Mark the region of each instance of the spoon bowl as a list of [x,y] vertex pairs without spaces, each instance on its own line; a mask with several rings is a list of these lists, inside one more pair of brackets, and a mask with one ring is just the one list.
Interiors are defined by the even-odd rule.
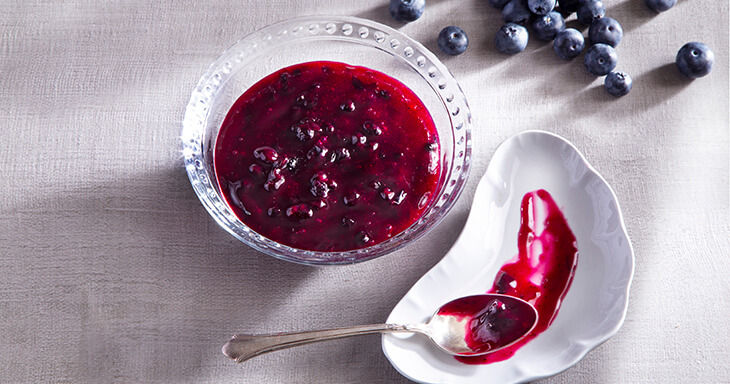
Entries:
[[538,313],[532,305],[521,299],[511,296],[499,294],[482,294],[459,298],[451,301],[441,307],[431,318],[424,333],[428,335],[435,344],[448,353],[458,356],[478,356],[494,352],[513,344],[533,330],[538,321]]
[[265,353],[310,343],[372,333],[419,333],[427,336],[442,350],[454,356],[478,356],[494,352],[513,344],[532,331],[538,320],[538,313],[530,303],[515,297],[499,294],[483,294],[458,298],[447,303],[439,308],[427,323],[406,325],[388,324],[378,324],[313,331],[266,334],[237,334],[223,346],[222,351],[225,356],[240,362]]

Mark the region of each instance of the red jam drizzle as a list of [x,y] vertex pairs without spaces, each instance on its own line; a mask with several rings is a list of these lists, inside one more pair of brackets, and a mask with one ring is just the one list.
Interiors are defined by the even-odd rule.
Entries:
[[507,296],[496,298],[480,295],[466,297],[450,302],[439,310],[438,315],[445,316],[454,316],[459,320],[466,319],[465,341],[468,347],[476,354],[482,354],[508,345],[521,337],[533,327],[536,315],[531,308],[522,306],[514,299]]
[[521,224],[518,236],[518,255],[502,266],[495,279],[493,286],[487,293],[498,293],[521,298],[534,306],[538,313],[538,323],[532,331],[516,343],[508,347],[483,356],[471,357],[456,357],[459,361],[469,364],[487,364],[507,360],[520,348],[546,330],[557,316],[562,300],[570,287],[578,260],[578,252],[575,237],[562,213],[548,192],[541,189],[527,194],[523,197],[521,207]]
[[420,99],[402,83],[380,72],[336,62],[309,62],[281,69],[251,86],[234,104],[224,120],[215,145],[214,163],[218,184],[226,201],[238,218],[256,232],[272,240],[295,248],[318,251],[342,251],[362,248],[382,242],[403,231],[417,221],[436,194],[441,170],[439,141],[433,120]]

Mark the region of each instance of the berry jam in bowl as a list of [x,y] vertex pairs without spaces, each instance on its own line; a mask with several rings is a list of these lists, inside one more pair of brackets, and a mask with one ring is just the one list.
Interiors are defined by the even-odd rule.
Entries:
[[334,17],[306,17],[283,21],[252,33],[224,52],[201,78],[186,109],[182,135],[185,166],[195,192],[212,217],[232,235],[253,248],[283,260],[307,264],[347,264],[371,259],[395,251],[426,233],[446,215],[462,191],[468,174],[471,154],[471,115],[463,91],[445,66],[422,45],[396,30],[369,20],[338,16]]

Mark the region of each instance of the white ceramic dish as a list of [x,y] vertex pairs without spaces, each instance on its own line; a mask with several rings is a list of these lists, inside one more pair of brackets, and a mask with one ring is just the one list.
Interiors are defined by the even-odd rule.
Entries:
[[393,323],[411,323],[424,321],[442,304],[457,297],[486,292],[491,286],[499,267],[516,254],[521,200],[525,193],[539,189],[546,189],[561,208],[577,240],[579,259],[572,286],[565,297],[560,312],[548,329],[523,347],[511,359],[488,365],[466,365],[443,353],[423,337],[408,335],[383,335],[383,351],[396,369],[411,380],[424,383],[511,383],[524,382],[556,374],[572,366],[588,352],[615,334],[623,323],[627,309],[629,289],[634,269],[634,254],[624,226],[619,205],[611,188],[571,143],[556,135],[539,131],[527,131],[507,139],[496,151],[476,191],[471,212],[461,236],[442,260],[417,282],[393,310],[386,322]]

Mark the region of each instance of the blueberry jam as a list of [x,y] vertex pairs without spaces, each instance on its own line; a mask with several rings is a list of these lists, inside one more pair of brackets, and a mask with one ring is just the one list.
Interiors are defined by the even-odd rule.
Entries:
[[537,315],[532,309],[510,296],[495,297],[476,295],[455,300],[440,308],[438,315],[443,316],[453,316],[465,323],[465,343],[477,355],[507,346],[526,334],[534,326]]
[[382,242],[405,230],[419,219],[436,194],[440,176],[440,146],[434,122],[420,99],[402,83],[380,72],[335,62],[309,62],[282,69],[264,78],[252,86],[235,102],[224,120],[215,145],[214,164],[219,186],[228,204],[240,220],[259,234],[277,242],[296,248],[317,251],[342,251],[362,248]]
[[460,361],[470,364],[487,364],[505,360],[512,356],[517,350],[548,328],[558,314],[562,300],[570,287],[578,260],[578,253],[575,237],[562,213],[548,192],[542,189],[525,194],[521,206],[521,224],[518,236],[518,255],[501,267],[491,289],[487,293],[498,293],[521,298],[534,306],[538,313],[538,322],[533,330],[522,339],[510,346],[490,354],[476,357],[457,357]]

